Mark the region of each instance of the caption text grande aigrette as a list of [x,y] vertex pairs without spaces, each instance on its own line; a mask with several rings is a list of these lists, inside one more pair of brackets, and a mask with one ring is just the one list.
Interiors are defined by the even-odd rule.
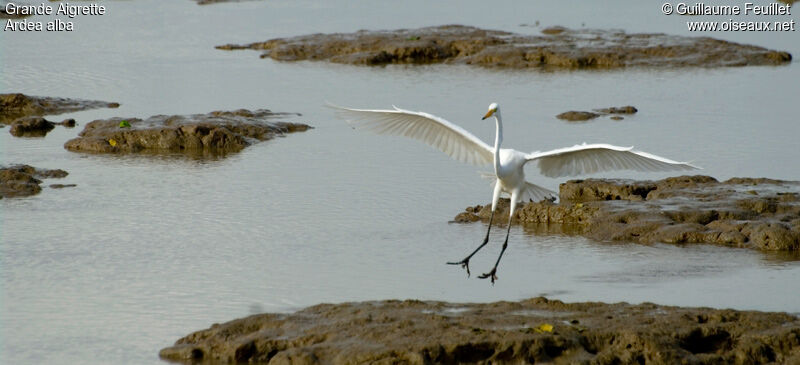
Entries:
[[[79,15],[104,15],[106,10],[105,6],[92,3],[87,5],[71,5],[65,2],[59,4],[55,12],[56,15],[67,15],[69,18],[73,18]],[[42,3],[38,5],[20,5],[10,2],[5,5],[5,12],[9,15],[50,15],[54,14],[54,10],[53,6]]]

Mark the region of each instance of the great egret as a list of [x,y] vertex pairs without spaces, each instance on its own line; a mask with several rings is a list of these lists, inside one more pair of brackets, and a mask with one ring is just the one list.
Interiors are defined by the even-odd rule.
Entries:
[[555,192],[525,181],[523,166],[529,162],[536,162],[542,175],[549,177],[559,177],[613,170],[631,169],[641,171],[674,171],[699,169],[688,163],[674,161],[627,147],[622,147],[605,144],[584,144],[542,152],[526,153],[511,149],[500,148],[503,137],[503,130],[500,109],[497,103],[491,103],[483,119],[495,117],[496,129],[494,148],[462,128],[442,118],[427,113],[405,110],[395,107],[389,110],[355,109],[329,105],[352,126],[383,134],[400,135],[420,140],[440,150],[457,160],[478,165],[493,163],[495,183],[489,224],[483,243],[462,260],[447,264],[460,265],[466,269],[469,277],[469,260],[488,243],[493,216],[501,193],[510,194],[510,216],[505,240],[496,262],[492,270],[479,276],[483,279],[490,278],[493,284],[496,279],[497,267],[507,246],[513,214],[519,201],[537,201],[555,197]]

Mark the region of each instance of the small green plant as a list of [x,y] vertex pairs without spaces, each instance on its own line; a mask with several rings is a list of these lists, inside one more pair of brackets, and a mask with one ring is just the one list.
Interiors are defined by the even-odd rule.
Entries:
[[130,128],[131,126],[131,125],[127,120],[123,120],[119,123],[119,127],[122,128]]

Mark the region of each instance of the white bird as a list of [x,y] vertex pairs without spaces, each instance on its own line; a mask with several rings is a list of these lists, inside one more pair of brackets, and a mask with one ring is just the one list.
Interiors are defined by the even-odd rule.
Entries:
[[461,261],[447,263],[461,266],[466,269],[469,277],[469,259],[488,243],[493,216],[501,193],[510,194],[510,212],[508,228],[502,249],[492,270],[479,276],[483,279],[490,278],[492,283],[497,279],[496,273],[497,267],[507,246],[511,220],[519,201],[538,201],[544,199],[555,199],[555,192],[525,181],[523,166],[530,162],[536,163],[542,175],[549,177],[559,177],[613,170],[666,171],[695,170],[699,168],[685,162],[678,162],[644,152],[633,150],[633,147],[622,147],[605,144],[584,144],[542,152],[526,153],[501,147],[503,136],[503,129],[500,109],[497,103],[491,103],[482,120],[494,116],[496,124],[494,148],[457,125],[431,114],[400,109],[395,106],[390,110],[352,109],[328,104],[344,119],[355,128],[361,128],[381,134],[400,135],[420,140],[440,150],[456,160],[477,165],[493,164],[495,181],[489,225],[482,244]]

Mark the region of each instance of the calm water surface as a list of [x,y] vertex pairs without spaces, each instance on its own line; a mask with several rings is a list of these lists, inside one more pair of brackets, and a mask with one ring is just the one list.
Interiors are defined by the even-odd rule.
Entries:
[[[687,35],[683,18],[662,16],[658,4],[581,2],[581,7],[558,1],[523,4],[471,2],[277,1],[198,6],[190,1],[105,1],[106,16],[76,18],[74,33],[0,33],[0,92],[119,101],[122,107],[69,114],[50,119],[75,118],[82,125],[95,118],[201,113],[213,110],[257,108],[304,113],[293,120],[314,125],[317,129],[258,144],[225,159],[198,160],[181,157],[104,156],[69,153],[61,146],[83,128],[57,128],[44,139],[18,139],[0,128],[0,164],[21,163],[70,171],[68,178],[56,182],[78,184],[74,189],[45,189],[36,197],[0,200],[0,363],[158,363],[157,351],[193,330],[256,312],[289,311],[317,303],[398,298],[473,301],[515,300],[542,294],[567,301],[621,301],[800,312],[800,266],[796,257],[709,246],[640,245],[596,242],[577,237],[542,236],[515,226],[495,287],[443,262],[461,258],[479,243],[486,225],[447,223],[466,206],[490,201],[490,186],[471,168],[415,141],[354,132],[322,105],[327,101],[354,107],[386,107],[392,104],[438,114],[491,141],[495,125],[479,121],[490,101],[501,102],[507,122],[505,144],[523,150],[551,149],[586,141],[629,145],[678,160],[692,160],[718,179],[747,176],[800,180],[800,126],[797,122],[798,63],[783,67],[547,73],[486,70],[456,66],[366,68],[320,63],[280,63],[259,59],[256,51],[222,52],[212,46],[309,33],[401,28],[455,23],[534,34],[544,26],[608,28]],[[604,119],[570,125],[553,118],[559,112],[631,104],[641,112],[620,122]],[[716,33],[716,37],[800,53],[797,33]],[[475,274],[491,268],[504,232],[498,228],[492,244],[472,261]],[[555,190],[562,180],[539,177],[531,170],[529,180]],[[599,177],[665,178],[665,174],[613,173]]]

